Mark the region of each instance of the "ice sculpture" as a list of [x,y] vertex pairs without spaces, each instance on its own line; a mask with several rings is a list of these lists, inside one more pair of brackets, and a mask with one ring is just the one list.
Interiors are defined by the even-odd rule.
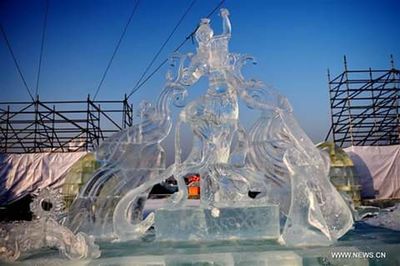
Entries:
[[63,216],[62,209],[63,211],[62,197],[60,193],[49,189],[45,189],[40,191],[31,204],[31,210],[34,217],[32,221],[23,221],[6,224],[0,226],[0,259],[10,261],[14,261],[23,256],[29,255],[32,252],[46,247],[57,248],[64,257],[71,259],[96,258],[100,256],[100,252],[98,246],[94,244],[94,238],[83,233],[74,234],[66,227],[60,225],[59,221]]
[[[273,231],[264,232],[267,239],[277,227],[281,243],[288,245],[329,245],[348,231],[353,223],[351,211],[329,181],[328,176],[329,164],[327,158],[316,148],[297,123],[288,100],[259,81],[245,79],[241,73],[242,66],[253,59],[248,56],[228,52],[228,46],[231,35],[229,12],[222,8],[220,13],[223,21],[223,33],[215,36],[208,19],[202,19],[195,35],[198,46],[195,54],[176,54],[172,58],[178,65],[177,72],[168,72],[166,85],[154,106],[148,103],[143,104],[138,114],[139,122],[107,139],[97,150],[97,159],[102,162],[102,166],[83,188],[74,202],[66,224],[74,231],[83,231],[99,237],[123,241],[141,238],[153,224],[161,239],[166,230],[176,227],[176,232],[168,233],[167,240],[173,240],[175,233],[178,239],[192,240],[201,239],[201,232],[189,237],[180,235],[179,227],[169,226],[179,219],[179,224],[190,223],[190,216],[201,223],[198,227],[210,236],[211,224],[218,223],[212,229],[217,239],[230,239],[230,233],[234,230],[234,238],[240,238],[245,229],[246,238],[258,237],[260,223],[267,212],[271,214],[265,226]],[[172,176],[178,180],[179,189],[162,209],[150,214],[143,220],[143,206],[151,187]],[[160,144],[170,133],[173,124],[170,113],[170,103],[182,108],[175,126],[175,162],[165,170],[165,152]],[[201,207],[187,207],[187,188],[183,178],[188,173],[198,173],[201,177]],[[241,125],[239,119],[239,101],[245,102],[249,108],[259,111],[260,117],[247,132]],[[184,161],[181,157],[180,129],[183,124],[187,124],[193,132],[193,146],[189,155]],[[198,82],[200,78],[208,79],[208,88],[204,95],[188,104],[184,103],[188,88]],[[249,192],[257,192],[255,197],[249,197]],[[275,225],[280,222],[281,230]],[[190,213],[189,218],[183,214]],[[257,230],[251,231],[253,225]]]

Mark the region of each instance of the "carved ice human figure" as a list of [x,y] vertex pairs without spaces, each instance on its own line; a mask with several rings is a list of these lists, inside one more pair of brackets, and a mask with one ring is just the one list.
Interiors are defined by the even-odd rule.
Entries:
[[230,76],[225,72],[232,71],[229,62],[229,58],[228,43],[231,36],[231,27],[229,19],[229,12],[225,9],[221,9],[221,15],[223,19],[223,34],[214,36],[208,20],[203,20],[201,25],[196,33],[196,37],[199,45],[197,57],[204,57],[206,68],[208,71],[209,87],[206,94],[200,101],[197,107],[202,109],[200,113],[194,114],[196,121],[191,121],[194,132],[207,123],[207,132],[199,132],[204,136],[203,141],[212,143],[215,146],[213,154],[205,154],[215,163],[227,163],[229,158],[231,142],[238,123],[239,111],[236,90],[226,77]]
[[[237,92],[234,86],[230,81],[228,72],[232,72],[232,66],[229,59],[228,44],[231,34],[231,28],[228,16],[228,10],[224,9],[220,11],[223,18],[223,26],[224,30],[221,35],[214,36],[213,30],[210,28],[208,19],[202,19],[201,24],[196,32],[196,39],[198,43],[197,54],[192,57],[192,63],[187,69],[187,75],[193,77],[193,81],[203,76],[207,77],[209,82],[206,94],[198,99],[188,104],[180,114],[178,124],[178,135],[180,122],[187,123],[192,129],[194,136],[194,143],[196,143],[187,159],[183,164],[198,162],[204,162],[206,168],[202,169],[199,164],[198,170],[203,178],[212,179],[207,182],[202,181],[202,187],[207,186],[212,182],[216,185],[221,175],[216,167],[208,167],[212,165],[223,164],[228,164],[232,140],[238,126],[239,110],[237,98]],[[185,186],[183,182],[180,182],[180,200],[182,201],[185,196]],[[213,198],[209,195],[200,198],[203,200]],[[177,151],[181,150],[178,144]],[[176,163],[181,159],[178,156]],[[208,189],[202,189],[204,193]]]

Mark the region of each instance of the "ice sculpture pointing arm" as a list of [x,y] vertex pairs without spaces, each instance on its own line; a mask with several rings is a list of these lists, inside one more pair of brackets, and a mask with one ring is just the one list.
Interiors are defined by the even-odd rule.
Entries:
[[231,23],[229,17],[229,11],[226,9],[221,9],[220,13],[223,19],[223,31],[222,36],[231,37]]

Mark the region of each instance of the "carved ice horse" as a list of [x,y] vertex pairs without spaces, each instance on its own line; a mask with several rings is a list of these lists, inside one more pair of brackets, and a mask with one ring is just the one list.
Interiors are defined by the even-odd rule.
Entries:
[[[142,104],[140,111],[140,120],[138,124],[120,131],[104,141],[96,151],[96,159],[102,163],[100,168],[81,189],[70,209],[69,218],[66,223],[72,230],[88,232],[98,237],[112,238],[114,210],[120,199],[129,191],[157,177],[165,168],[165,153],[160,143],[170,132],[172,125],[169,107],[172,101],[178,105],[185,93],[186,86],[177,81],[181,80],[182,69],[178,69],[178,75],[175,80],[171,77],[158,99],[155,108],[148,104]],[[141,221],[143,206],[151,187],[141,194],[128,211],[132,221]],[[184,56],[172,58],[180,60],[179,66],[183,66]]]

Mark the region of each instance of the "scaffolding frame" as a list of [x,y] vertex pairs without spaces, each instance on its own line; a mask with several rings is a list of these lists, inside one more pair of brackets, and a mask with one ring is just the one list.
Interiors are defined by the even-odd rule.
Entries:
[[101,141],[124,128],[132,126],[133,122],[133,106],[129,104],[126,95],[123,100],[115,101],[93,101],[89,95],[85,101],[41,101],[38,96],[33,102],[0,102],[0,153],[30,153],[53,152],[66,152],[89,151],[94,149]]
[[399,111],[400,107],[399,103],[400,95],[400,71],[394,67],[393,57],[391,57],[391,68],[384,70],[373,70],[370,68],[367,70],[348,70],[346,57],[344,57],[344,72],[332,79],[328,69],[328,79],[330,100],[331,120],[331,127],[326,137],[326,141],[332,135],[334,143],[341,147],[354,146],[370,146],[379,145],[379,146],[400,144],[400,122]]

